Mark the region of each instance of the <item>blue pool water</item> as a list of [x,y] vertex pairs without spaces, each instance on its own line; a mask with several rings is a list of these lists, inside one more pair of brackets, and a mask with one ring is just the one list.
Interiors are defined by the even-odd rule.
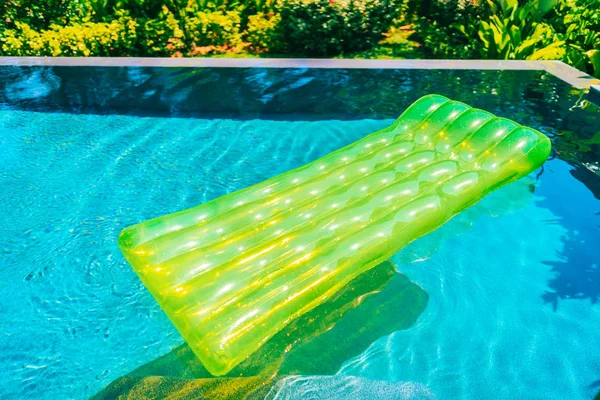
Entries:
[[[159,109],[151,112],[119,112],[116,106],[75,96],[74,92],[54,93],[70,84],[67,78],[45,73],[25,74],[18,72],[0,95],[0,228],[0,398],[84,398],[95,394],[114,380],[182,345],[182,339],[124,260],[115,244],[120,230],[131,224],[196,205],[301,165],[390,124],[409,99],[394,107],[365,115],[350,111],[342,117],[335,108],[344,108],[324,90],[324,99],[333,105],[321,115],[307,102],[287,114],[261,114],[276,111],[276,106],[239,115],[232,109],[218,115]],[[322,392],[335,399],[351,394],[396,398],[485,399],[591,399],[600,389],[600,182],[595,132],[600,132],[598,108],[578,103],[577,94],[544,76],[527,76],[532,90],[517,96],[512,90],[519,81],[517,74],[495,102],[486,101],[489,110],[541,129],[554,139],[556,152],[542,170],[491,195],[438,230],[412,243],[392,258],[396,270],[426,291],[429,301],[414,325],[378,336],[334,367],[333,377],[305,376],[281,380],[270,394],[277,398],[308,398]],[[264,105],[287,90],[293,92],[306,80],[281,86],[275,75],[262,93],[251,98]],[[555,101],[538,95],[549,87],[557,88]],[[395,297],[394,285],[390,282],[378,296]],[[414,78],[412,99],[422,94]],[[47,96],[64,99],[60,108]],[[497,91],[488,84],[481,91]]]

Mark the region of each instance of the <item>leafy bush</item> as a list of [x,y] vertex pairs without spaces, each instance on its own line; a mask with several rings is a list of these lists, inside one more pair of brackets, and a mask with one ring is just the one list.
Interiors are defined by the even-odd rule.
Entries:
[[534,1],[520,5],[516,0],[488,0],[478,4],[474,2],[433,0],[428,2],[429,16],[417,18],[414,37],[423,43],[425,51],[431,56],[446,58],[522,59],[530,57],[537,51],[544,49],[544,52],[536,53],[534,58],[541,59],[552,54],[556,55],[559,47],[556,45],[547,49],[545,47],[557,41],[551,26],[540,22],[541,17],[552,8],[540,7],[541,1]]
[[185,24],[185,29],[187,36],[187,40],[190,45],[190,51],[187,55],[203,55],[213,53],[238,52],[241,50],[242,38],[240,31],[240,16],[238,12],[231,11],[224,12],[212,12],[208,13],[202,12],[197,13],[194,17],[186,19]]
[[65,25],[76,17],[76,5],[74,1],[70,0],[2,0],[0,8],[0,32],[5,29],[13,29],[17,28],[16,22],[27,25],[37,30],[47,29],[53,24]]
[[186,49],[185,36],[179,22],[171,12],[165,6],[156,19],[141,20],[138,26],[138,39],[136,47],[136,55],[149,56],[172,56],[178,54]]
[[[424,52],[430,57],[443,58],[477,58],[481,52],[482,44],[478,36],[481,20],[489,18],[490,10],[486,3],[480,5],[476,5],[470,2],[455,0],[442,1],[436,0],[409,2],[407,7],[410,12],[418,13],[414,18],[415,35],[411,36],[422,44]],[[425,10],[427,14],[420,14]]]
[[561,48],[561,43],[550,25],[540,22],[543,16],[552,9],[554,3],[548,2],[549,6],[540,10],[538,1],[531,1],[519,6],[516,0],[495,2],[488,0],[489,5],[493,13],[487,21],[480,21],[479,36],[483,43],[481,54],[483,58],[496,59],[560,59],[564,52]]
[[389,29],[396,16],[396,0],[351,0],[339,1],[327,0],[283,0],[280,6],[281,20],[281,31],[285,42],[290,50],[295,53],[312,56],[320,56],[335,55],[368,49],[377,44],[382,38],[382,34]]
[[600,79],[600,0],[567,0],[560,3],[557,12],[557,16],[553,19],[552,24],[562,37],[565,44],[565,52],[563,60],[569,64],[579,69],[587,72]]
[[482,54],[483,58],[521,59],[542,60],[540,59],[561,60],[600,78],[600,0],[566,0],[557,5],[557,0],[532,0],[520,5],[514,0],[503,0],[496,3],[488,0],[494,12],[489,22],[481,21],[480,36],[484,44]]
[[358,52],[376,47],[400,13],[416,32],[413,36],[421,45],[418,55],[437,58],[539,59],[559,59],[600,78],[600,0],[0,0],[0,55],[76,56],[190,56],[247,51],[287,53],[291,55],[328,56]]
[[250,43],[253,51],[258,52],[272,52],[282,50],[283,46],[280,23],[281,22],[281,18],[280,14],[269,14],[259,13],[253,16],[249,16],[247,29],[245,33],[245,41]]
[[[417,14],[414,18],[415,38],[422,44],[425,51],[430,57],[449,58],[523,59],[539,60],[548,59],[562,60],[597,77],[600,77],[600,0],[564,0],[559,3],[555,0],[531,0],[527,1],[507,0],[487,0],[478,5],[458,0],[428,0],[415,3],[414,0],[409,0],[406,9]],[[417,15],[425,11],[428,15]]]
[[199,12],[194,17],[186,19],[185,29],[188,36],[188,40],[197,46],[220,46],[227,45],[231,47],[235,47],[240,45],[242,41],[240,31],[240,13],[233,11],[224,12]]
[[229,8],[239,11],[242,17],[242,26],[246,29],[248,21],[251,16],[260,15],[270,15],[276,13],[278,2],[281,0],[246,0],[238,1],[232,0],[228,5]]
[[187,1],[181,0],[85,0],[81,1],[77,1],[84,17],[100,22],[111,20],[116,12],[125,12],[133,18],[146,21],[152,19],[160,19],[164,17],[165,9],[171,10],[177,15],[186,8]]
[[75,24],[64,27],[53,25],[48,30],[36,31],[27,24],[19,22],[15,23],[16,29],[9,29],[4,32],[4,36],[1,40],[1,47],[4,54],[10,56],[129,56],[136,39],[136,23],[131,18],[121,15],[119,19],[108,23],[94,23],[88,22],[81,24]]

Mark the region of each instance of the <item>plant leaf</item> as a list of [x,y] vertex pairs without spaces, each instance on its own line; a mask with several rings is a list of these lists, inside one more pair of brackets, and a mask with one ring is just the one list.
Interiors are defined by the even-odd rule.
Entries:
[[551,10],[558,4],[558,0],[532,0],[531,4],[533,9],[531,10],[533,15],[536,20],[540,20],[542,18]]
[[593,49],[583,53],[587,55],[591,62],[593,67],[593,74],[596,78],[600,76],[600,50],[597,50]]
[[565,41],[559,41],[551,44],[543,48],[536,51],[526,58],[532,60],[553,60],[558,59],[558,60],[562,59],[566,51],[564,47]]

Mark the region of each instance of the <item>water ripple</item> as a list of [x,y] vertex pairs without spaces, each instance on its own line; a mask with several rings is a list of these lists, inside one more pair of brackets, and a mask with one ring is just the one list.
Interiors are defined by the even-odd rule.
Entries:
[[285,122],[214,120],[36,113],[17,111],[0,111],[0,136],[5,144],[1,153],[9,155],[0,164],[0,191],[3,197],[0,203],[0,253],[2,264],[0,271],[0,329],[4,335],[0,357],[4,372],[0,395],[4,398],[82,398],[95,393],[109,382],[132,369],[159,356],[181,343],[180,337],[122,257],[115,243],[121,229],[134,223],[189,207],[244,187],[303,164],[311,158],[333,150],[386,125],[391,121],[329,122]]

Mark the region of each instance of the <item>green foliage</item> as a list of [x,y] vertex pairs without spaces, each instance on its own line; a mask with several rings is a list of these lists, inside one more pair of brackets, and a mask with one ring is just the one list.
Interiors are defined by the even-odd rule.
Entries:
[[179,22],[171,12],[165,7],[155,19],[140,20],[138,31],[138,39],[136,47],[136,55],[149,56],[172,56],[186,49],[185,36],[183,31],[180,26]]
[[562,37],[565,43],[565,53],[563,60],[576,68],[587,72],[600,79],[600,0],[568,0],[560,3],[557,14],[557,16],[553,21],[553,25]]
[[185,8],[187,1],[183,0],[86,0],[78,2],[79,7],[82,11],[81,14],[87,18],[97,21],[102,21],[111,20],[117,12],[127,12],[133,19],[142,19],[146,20],[151,19],[162,18],[165,8],[172,10],[176,13]]
[[284,0],[280,6],[281,20],[281,29],[284,40],[290,50],[296,53],[312,56],[322,56],[335,55],[363,50],[373,47],[383,38],[382,34],[389,29],[396,16],[396,0],[350,0],[342,1],[320,0]]
[[258,12],[269,12],[274,9],[276,0],[89,0],[82,2],[89,4],[89,11],[98,18],[108,17],[117,10],[127,10],[133,18],[155,19],[161,12],[161,10],[164,6],[173,11],[177,18],[182,19],[188,14],[195,14],[199,12],[230,11],[236,11],[245,16],[256,14]]
[[15,22],[15,29],[6,29],[0,43],[3,55],[12,56],[129,56],[136,40],[136,22],[129,17],[122,15],[118,19],[108,23],[97,23],[87,22],[80,24],[74,24],[64,27],[53,25],[47,30],[37,31],[27,24],[20,22]]
[[259,14],[270,14],[276,12],[278,0],[244,0],[238,2],[236,9],[241,13],[242,17],[243,23],[247,22],[250,16],[253,16]]
[[185,23],[185,30],[188,36],[188,40],[197,46],[222,46],[227,45],[231,47],[235,47],[241,45],[240,23],[241,21],[239,13],[234,11],[228,11],[224,13],[220,12],[200,12],[191,18],[188,18]]
[[[0,55],[183,56],[273,52],[304,56],[412,57],[510,59],[558,59],[600,78],[600,0],[174,0],[0,0]],[[416,32],[397,43],[390,42],[392,24],[402,18]]]
[[413,32],[407,25],[402,27],[393,27],[385,34],[385,38],[374,48],[344,56],[344,58],[363,59],[419,59],[426,58],[419,43],[411,39]]
[[468,2],[460,2],[456,0],[441,1],[437,0],[418,2],[410,1],[408,9],[418,13],[426,11],[426,15],[419,14],[413,16],[415,33],[413,38],[422,43],[424,52],[430,57],[441,58],[477,58],[481,52],[482,43],[478,38],[478,32],[481,20],[488,18],[490,11],[487,3],[479,6]]
[[[553,59],[562,60],[597,77],[600,77],[600,0],[571,0],[563,1],[557,6],[556,0],[533,0],[521,5],[515,4],[514,0],[509,5],[504,2],[490,3],[495,13],[488,22],[482,21],[480,29],[480,37],[484,44],[482,54],[483,58],[523,59],[539,60],[544,59]],[[554,15],[544,19],[552,11]]]
[[422,44],[425,52],[429,57],[450,58],[520,59],[542,60],[547,59],[562,60],[597,77],[600,77],[600,0],[528,0],[486,0],[478,4],[456,0],[429,0],[418,2],[407,0],[405,7],[408,13],[413,12],[414,27],[417,32],[413,37]]
[[531,1],[519,6],[515,0],[509,2],[504,0],[495,2],[487,0],[493,12],[488,21],[481,21],[478,34],[483,44],[481,51],[482,58],[497,59],[562,59],[563,52],[562,45],[551,26],[539,20],[551,9],[548,5],[541,7],[539,1]]
[[274,52],[282,50],[283,46],[283,41],[280,26],[281,18],[280,14],[269,14],[259,13],[255,15],[249,16],[248,21],[247,29],[245,33],[245,41],[251,44],[253,52]]
[[76,3],[72,0],[2,0],[0,3],[0,33],[5,29],[12,29],[17,28],[17,23],[25,24],[37,30],[47,29],[53,24],[65,25],[76,17]]

